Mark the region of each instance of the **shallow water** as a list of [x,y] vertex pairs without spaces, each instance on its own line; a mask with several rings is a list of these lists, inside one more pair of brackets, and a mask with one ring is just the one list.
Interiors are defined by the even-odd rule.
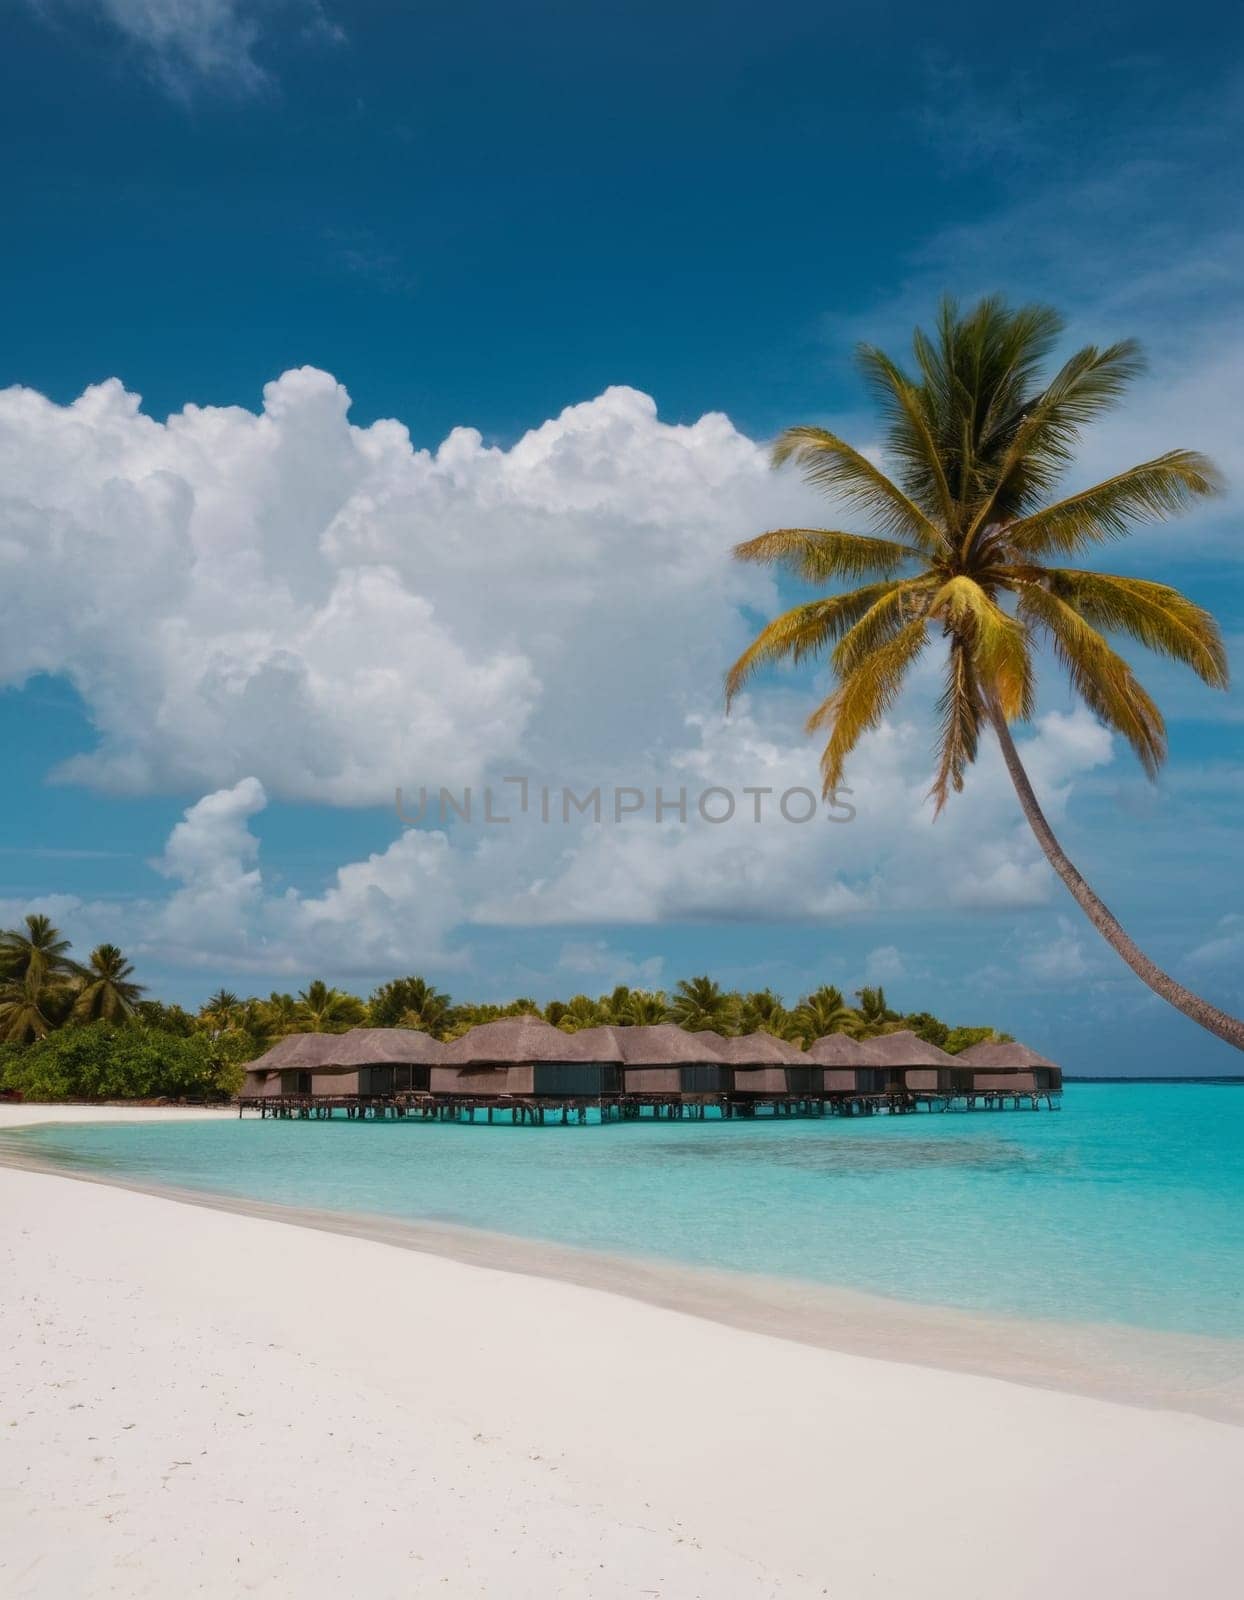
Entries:
[[1121,1322],[1154,1329],[1244,1337],[1244,1085],[1072,1085],[1059,1113],[927,1114],[898,1118],[522,1127],[418,1123],[231,1121],[29,1128],[6,1139],[40,1160],[134,1179],[316,1208],[452,1223],[611,1252],[839,1285],[920,1302],[1074,1322]]

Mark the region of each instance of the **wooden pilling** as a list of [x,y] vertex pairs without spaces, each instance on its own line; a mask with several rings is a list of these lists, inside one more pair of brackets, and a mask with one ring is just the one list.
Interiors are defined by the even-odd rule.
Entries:
[[318,1095],[312,1094],[241,1096],[237,1102],[240,1117],[247,1111],[258,1111],[262,1118],[323,1120],[343,1111],[348,1120],[410,1119],[475,1123],[479,1111],[491,1125],[504,1112],[510,1123],[533,1126],[587,1124],[589,1110],[597,1110],[600,1123],[642,1120],[705,1120],[710,1107],[723,1120],[769,1118],[887,1115],[939,1112],[1061,1109],[1061,1095],[1056,1092],[1012,1092],[994,1090],[978,1093],[832,1093],[793,1095],[747,1096],[726,1093],[668,1094],[622,1094],[605,1097],[463,1096],[401,1091],[387,1095]]

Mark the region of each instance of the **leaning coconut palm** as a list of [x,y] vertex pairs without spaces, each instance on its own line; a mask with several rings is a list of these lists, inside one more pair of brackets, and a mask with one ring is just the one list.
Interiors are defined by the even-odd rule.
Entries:
[[1210,686],[1226,687],[1228,672],[1221,636],[1211,615],[1166,584],[1058,564],[1142,524],[1172,516],[1219,487],[1214,465],[1193,450],[1175,449],[1093,486],[1050,500],[1083,427],[1113,405],[1143,364],[1133,341],[1077,350],[1047,382],[1040,371],[1063,326],[1055,311],[1037,305],[1014,310],[992,297],[964,315],[947,300],[932,338],[917,330],[911,376],[875,347],[862,347],[858,358],[885,414],[887,452],[897,469],[894,479],[836,435],[816,427],[789,428],[774,448],[774,463],[796,462],[808,481],[870,518],[871,534],[781,528],[736,547],[743,560],[782,564],[807,582],[869,579],[862,587],[800,605],[767,625],[726,678],[728,700],[765,662],[829,655],[835,689],[809,719],[809,730],[827,735],[821,771],[827,794],[842,782],[847,756],[894,702],[909,670],[934,635],[946,646],[933,798],[939,812],[976,758],[981,728],[992,727],[1022,807],[1046,857],[1099,932],[1152,990],[1219,1037],[1244,1049],[1244,1023],[1193,994],[1147,959],[1068,859],[1051,830],[1017,752],[1009,724],[1032,716],[1035,698],[1032,652],[1047,645],[1090,711],[1129,742],[1151,777],[1165,758],[1165,723],[1157,706],[1104,634],[1120,634],[1188,666]]
[[131,981],[134,968],[118,947],[112,944],[100,944],[91,953],[85,976],[74,1002],[72,1014],[76,1022],[102,1021],[119,1022],[133,1015],[137,1003],[144,991],[144,987]]

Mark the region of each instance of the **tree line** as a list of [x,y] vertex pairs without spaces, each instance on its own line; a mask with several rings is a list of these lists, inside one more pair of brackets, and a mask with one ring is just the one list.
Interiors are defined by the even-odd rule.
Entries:
[[299,992],[244,997],[222,987],[195,1010],[149,998],[124,953],[113,944],[99,944],[82,964],[74,959],[69,942],[45,915],[31,915],[21,927],[0,932],[0,1086],[37,1099],[163,1097],[222,1098],[240,1088],[242,1067],[289,1033],[343,1032],[357,1026],[417,1028],[441,1040],[453,1040],[483,1022],[530,1013],[569,1033],[596,1026],[671,1023],[690,1031],[709,1029],[727,1036],[762,1031],[804,1046],[827,1034],[844,1033],[861,1040],[906,1028],[953,1054],[986,1038],[1008,1038],[989,1026],[951,1025],[928,1011],[902,1012],[892,1008],[881,986],[859,988],[852,1003],[833,985],[821,985],[789,1007],[773,990],[729,991],[705,974],[681,980],[669,992],[620,986],[595,998],[583,993],[541,1004],[522,996],[503,1004],[457,1001],[419,975],[400,977],[379,985],[366,999],[315,979]]

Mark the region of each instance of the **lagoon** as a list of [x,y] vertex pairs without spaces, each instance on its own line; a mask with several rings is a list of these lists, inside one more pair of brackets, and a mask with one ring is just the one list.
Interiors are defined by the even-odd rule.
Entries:
[[1063,1322],[1122,1323],[1153,1330],[1244,1338],[1244,1085],[1203,1083],[1070,1084],[1060,1113],[953,1113],[862,1119],[597,1125],[537,1128],[433,1123],[261,1120],[44,1126],[6,1135],[3,1144],[41,1162],[146,1185],[166,1185],[292,1206],[460,1226],[635,1258],[843,1287],[919,1303]]

